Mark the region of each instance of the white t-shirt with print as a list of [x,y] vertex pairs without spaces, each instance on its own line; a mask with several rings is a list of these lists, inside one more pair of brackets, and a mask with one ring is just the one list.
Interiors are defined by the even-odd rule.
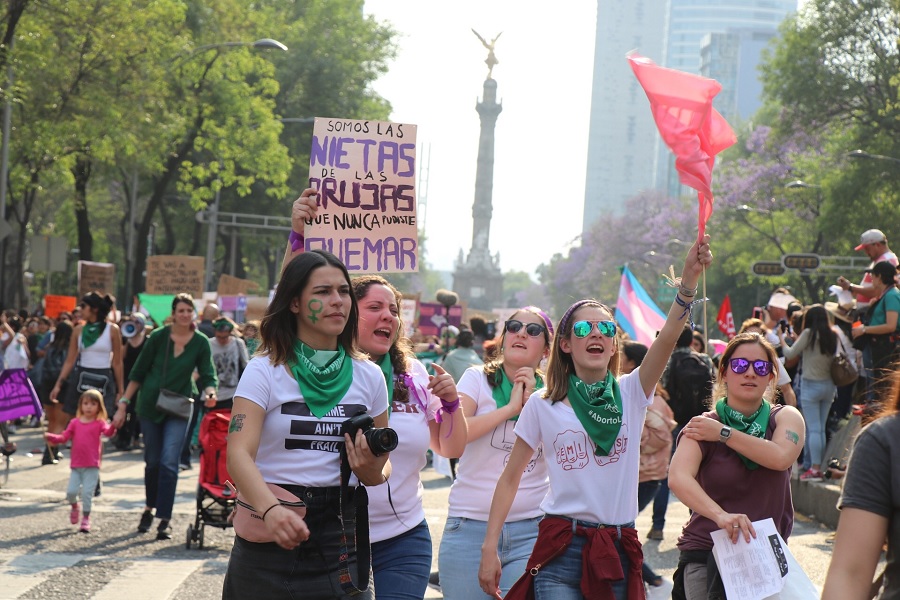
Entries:
[[5,349],[4,357],[5,369],[26,369],[28,366],[28,356],[25,349],[27,341],[23,334],[17,333],[14,338]]
[[[342,423],[361,411],[365,411],[375,418],[387,411],[387,392],[384,377],[379,367],[366,360],[353,360],[353,381],[345,396],[335,408],[320,419],[311,414],[302,396],[298,383],[285,365],[273,366],[267,356],[257,356],[250,361],[238,385],[235,396],[245,398],[266,410],[256,461],[256,464],[265,482],[316,487],[340,486],[340,464],[339,451],[345,441],[340,433]],[[355,475],[351,477],[351,484],[355,485],[357,481]]]
[[[487,521],[494,491],[501,473],[507,462],[516,438],[514,431],[516,421],[508,420],[497,426],[494,430],[475,440],[470,439],[458,464],[457,477],[452,485],[449,497],[449,516]],[[516,521],[534,518],[543,515],[540,504],[548,489],[547,465],[542,459],[543,447],[533,446],[535,452],[524,471],[518,491],[506,521]],[[473,399],[476,404],[475,416],[480,416],[496,410],[497,406],[482,366],[468,368],[457,385],[457,390]]]
[[[388,497],[388,485],[384,484],[367,488],[369,499],[369,524],[371,542],[377,542],[392,538],[417,526],[426,517],[422,502],[423,488],[419,473],[426,463],[426,452],[430,445],[429,421],[433,421],[437,410],[442,406],[440,400],[427,389],[429,378],[424,365],[417,360],[411,362],[410,371],[419,401],[410,390],[409,403],[393,401],[388,425],[398,433],[398,448],[391,452],[390,503]],[[424,411],[420,402],[424,402],[426,407]]]
[[622,376],[619,380],[623,409],[623,423],[612,449],[607,456],[595,456],[596,445],[588,436],[572,408],[562,401],[553,404],[536,393],[530,398],[523,409],[514,432],[531,447],[544,446],[544,460],[549,468],[550,489],[540,507],[547,514],[562,515],[590,522],[614,525],[625,524],[635,520],[638,512],[638,486],[641,433],[647,409],[653,399],[653,391],[648,395],[642,390],[638,368],[630,374]]

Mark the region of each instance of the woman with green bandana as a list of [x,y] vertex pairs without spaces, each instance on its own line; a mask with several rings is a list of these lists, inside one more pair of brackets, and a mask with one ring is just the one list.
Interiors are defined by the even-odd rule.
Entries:
[[550,354],[545,389],[530,396],[514,428],[515,440],[509,459],[497,482],[481,554],[479,582],[485,595],[500,600],[503,570],[497,551],[504,522],[516,498],[523,471],[536,450],[543,450],[542,460],[549,474],[549,490],[539,506],[546,516],[541,520],[538,537],[524,574],[509,591],[505,599],[582,600],[584,596],[619,600],[644,598],[644,586],[641,575],[642,553],[634,522],[638,512],[638,490],[641,430],[659,380],[694,304],[698,278],[712,260],[707,237],[692,244],[684,265],[675,301],[641,365],[629,374],[620,376],[619,337],[611,308],[595,300],[580,300],[567,309],[558,325]]
[[432,541],[422,502],[423,488],[419,472],[425,467],[427,449],[447,458],[458,458],[466,448],[467,429],[464,411],[460,409],[460,397],[452,377],[436,364],[436,375],[430,376],[421,362],[415,359],[410,342],[403,333],[400,311],[402,296],[390,283],[380,276],[370,275],[352,279],[353,290],[359,305],[358,344],[381,369],[388,387],[389,425],[398,433],[399,445],[391,452],[392,474],[390,484],[373,488],[369,492],[369,520],[375,590],[378,600],[420,600],[425,594],[432,565]]
[[[479,554],[473,551],[484,540],[492,494],[498,478],[508,460],[516,438],[513,432],[519,415],[532,392],[543,387],[543,378],[539,368],[542,360],[547,357],[553,333],[552,320],[538,307],[525,307],[513,313],[505,323],[498,343],[499,351],[495,359],[465,371],[457,386],[468,427],[468,442],[457,468],[457,476],[450,490],[448,515],[439,551],[440,586],[445,600],[469,600],[486,597],[479,587],[477,576]],[[547,469],[542,457],[543,449],[537,447],[528,456],[520,471],[519,493],[502,525],[503,543],[492,546],[504,567],[504,576],[498,584],[505,593],[525,569],[525,564],[537,538],[538,524],[543,515],[540,504],[548,489]]]
[[669,471],[669,487],[692,512],[676,545],[681,552],[672,597],[690,600],[722,599],[726,597],[720,576],[713,558],[711,532],[724,529],[733,543],[745,543],[757,535],[751,522],[772,517],[782,538],[788,539],[792,530],[793,516],[790,482],[791,469],[803,448],[805,427],[802,416],[795,407],[770,404],[775,388],[774,366],[778,360],[774,348],[759,333],[742,333],[731,340],[721,358],[712,399],[712,410],[690,420],[681,433]]
[[[255,357],[250,361],[236,389],[229,433],[228,470],[244,502],[254,508],[272,542],[252,542],[236,535],[224,583],[223,599],[268,598],[341,599],[372,600],[374,596],[370,565],[366,559],[368,547],[356,549],[356,500],[366,496],[356,485],[377,486],[386,482],[391,473],[387,453],[374,456],[360,427],[354,438],[342,433],[342,424],[362,411],[369,415],[378,429],[388,426],[388,395],[382,370],[357,351],[358,307],[346,268],[335,256],[322,250],[301,253],[288,263],[260,326],[261,342]],[[282,505],[267,483],[277,485],[305,502],[305,517]],[[341,450],[345,447],[351,472],[349,495],[341,492]]]
[[115,413],[116,399],[124,393],[122,339],[118,325],[106,320],[114,305],[114,299],[108,295],[101,296],[98,292],[90,292],[81,299],[80,305],[84,322],[74,328],[66,360],[50,393],[50,401],[56,403],[64,382],[68,382],[63,397],[63,411],[71,417],[77,413],[78,399],[84,390],[79,388],[93,387],[102,392],[108,415]]

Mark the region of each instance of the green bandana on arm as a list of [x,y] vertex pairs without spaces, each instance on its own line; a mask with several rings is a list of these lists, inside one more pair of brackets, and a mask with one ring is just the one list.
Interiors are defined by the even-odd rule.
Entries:
[[[511,394],[513,389],[513,384],[509,379],[502,367],[499,367],[495,376],[498,381],[496,387],[492,387],[492,396],[498,409],[504,407],[509,403]],[[543,388],[543,381],[541,377],[537,375],[535,377],[535,391]],[[517,421],[518,415],[510,418],[511,421]]]
[[82,344],[84,348],[90,347],[92,345],[98,340],[103,328],[103,323],[99,322],[92,323],[87,323],[83,326],[81,334]]
[[352,360],[348,358],[342,346],[338,346],[338,351],[329,363],[320,368],[311,359],[316,356],[316,351],[307,347],[299,340],[295,340],[294,347],[296,360],[290,366],[291,372],[298,383],[305,402],[314,416],[321,418],[338,405],[351,385],[353,371]]
[[[722,423],[737,431],[763,439],[768,425],[772,406],[768,401],[763,400],[759,409],[748,417],[728,406],[724,397],[716,403],[716,412]],[[756,470],[760,465],[738,453],[741,460],[749,470]]]
[[613,447],[622,425],[622,399],[618,383],[610,371],[602,382],[587,384],[573,374],[569,376],[568,399],[579,421],[585,429],[589,437],[596,445],[595,456],[607,456]]

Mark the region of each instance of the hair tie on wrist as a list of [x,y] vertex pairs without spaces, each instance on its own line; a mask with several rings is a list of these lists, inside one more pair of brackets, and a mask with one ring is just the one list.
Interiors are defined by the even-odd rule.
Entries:
[[288,240],[291,245],[292,252],[295,252],[303,250],[305,241],[304,234],[296,232],[292,230]]
[[280,506],[280,502],[277,502],[271,506],[263,513],[261,518],[264,521],[267,514],[274,508],[278,506]]

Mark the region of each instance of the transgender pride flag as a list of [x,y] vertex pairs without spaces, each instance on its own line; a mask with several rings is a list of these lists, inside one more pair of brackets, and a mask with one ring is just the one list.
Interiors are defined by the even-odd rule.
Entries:
[[615,313],[615,319],[619,325],[629,336],[633,340],[649,346],[655,339],[657,333],[662,327],[667,317],[657,306],[646,291],[626,266],[623,270]]

